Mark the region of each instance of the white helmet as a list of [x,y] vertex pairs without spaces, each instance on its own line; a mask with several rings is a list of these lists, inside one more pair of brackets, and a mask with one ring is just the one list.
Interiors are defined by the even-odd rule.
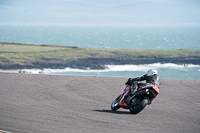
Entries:
[[149,75],[158,74],[158,71],[155,69],[149,69],[148,73],[147,74]]

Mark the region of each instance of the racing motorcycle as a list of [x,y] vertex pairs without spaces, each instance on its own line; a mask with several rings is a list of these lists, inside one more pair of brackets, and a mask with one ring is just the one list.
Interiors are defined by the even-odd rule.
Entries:
[[[115,99],[111,105],[111,109],[114,111],[118,110],[119,108],[128,109],[129,109],[130,113],[132,114],[136,114],[142,111],[146,106],[151,104],[152,100],[159,94],[159,88],[155,85],[148,85],[138,88],[135,93],[131,94],[129,94],[129,93],[131,89],[134,85],[126,85],[124,89],[122,94],[121,94]],[[135,86],[138,86],[138,82],[134,82]]]

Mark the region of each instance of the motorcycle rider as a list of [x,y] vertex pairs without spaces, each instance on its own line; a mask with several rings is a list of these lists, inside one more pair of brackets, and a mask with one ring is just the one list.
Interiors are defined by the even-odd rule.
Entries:
[[[131,87],[131,92],[128,94],[132,94],[136,91],[137,91],[138,86],[139,88],[143,86],[150,85],[156,85],[158,88],[160,85],[160,79],[158,73],[159,72],[155,69],[149,69],[148,73],[140,77],[132,78],[134,79],[129,78],[127,82],[124,84],[132,86]],[[146,83],[140,82],[138,83],[133,81],[142,81],[146,80]]]

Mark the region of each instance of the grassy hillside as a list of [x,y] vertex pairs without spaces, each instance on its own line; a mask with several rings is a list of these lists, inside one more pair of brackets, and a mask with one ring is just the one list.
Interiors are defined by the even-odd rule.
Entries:
[[33,62],[52,59],[56,59],[83,58],[93,57],[98,58],[110,58],[118,56],[124,56],[128,55],[129,56],[139,57],[144,56],[158,56],[156,57],[162,56],[175,57],[184,56],[182,57],[189,56],[200,56],[200,50],[191,50],[187,49],[173,50],[144,50],[124,49],[106,49],[86,48],[70,47],[66,46],[62,46],[42,45],[37,45],[17,44],[4,44],[0,43],[0,64],[18,64],[23,65],[28,63]]

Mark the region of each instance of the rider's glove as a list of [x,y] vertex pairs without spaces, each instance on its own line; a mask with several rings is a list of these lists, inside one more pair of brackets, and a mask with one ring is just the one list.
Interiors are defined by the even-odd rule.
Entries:
[[125,84],[126,85],[130,85],[131,87],[132,83],[132,79],[130,77]]

